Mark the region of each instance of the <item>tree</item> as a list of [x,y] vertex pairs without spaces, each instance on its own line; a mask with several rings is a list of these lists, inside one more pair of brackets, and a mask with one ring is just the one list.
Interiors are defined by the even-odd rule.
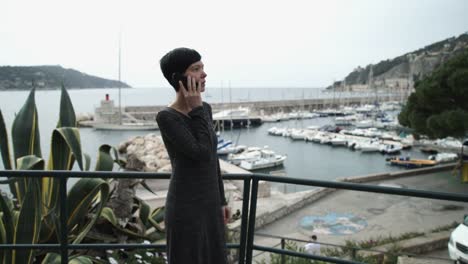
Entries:
[[445,63],[441,65],[431,74],[419,81],[415,85],[415,92],[411,94],[405,106],[402,110],[398,117],[400,124],[412,129],[416,135],[426,135],[431,138],[442,138],[450,136],[457,138],[462,138],[466,136],[468,131],[468,49],[465,49]]

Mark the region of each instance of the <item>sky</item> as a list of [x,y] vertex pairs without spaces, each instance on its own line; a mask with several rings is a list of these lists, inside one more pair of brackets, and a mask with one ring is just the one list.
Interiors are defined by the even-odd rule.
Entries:
[[207,74],[207,87],[326,87],[334,81],[341,80],[355,68],[395,57],[416,50],[432,43],[468,32],[468,1],[464,0],[240,0],[233,1],[217,0],[153,0],[149,1],[89,0],[72,1],[64,0],[0,0],[0,66],[59,65],[103,78],[118,79],[119,35],[121,40],[121,80],[134,87],[164,87],[168,85],[159,68],[159,59],[167,52],[178,47],[190,47],[200,52]]

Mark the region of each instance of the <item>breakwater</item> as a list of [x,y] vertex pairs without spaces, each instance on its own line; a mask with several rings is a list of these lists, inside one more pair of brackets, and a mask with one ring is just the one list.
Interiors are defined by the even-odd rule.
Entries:
[[[328,98],[285,100],[259,101],[238,102],[226,103],[212,103],[213,112],[241,107],[248,107],[254,115],[262,112],[266,114],[275,113],[281,111],[287,113],[296,110],[300,110],[302,109],[311,111],[337,107],[341,106],[360,105],[372,103],[376,102],[376,97],[372,96],[358,96],[354,97]],[[164,105],[157,106],[128,106],[124,107],[124,111],[130,114],[134,117],[141,120],[154,120],[157,113],[166,106]],[[379,102],[394,101],[402,101],[402,96],[399,94],[390,94],[386,95],[379,95],[377,99]]]

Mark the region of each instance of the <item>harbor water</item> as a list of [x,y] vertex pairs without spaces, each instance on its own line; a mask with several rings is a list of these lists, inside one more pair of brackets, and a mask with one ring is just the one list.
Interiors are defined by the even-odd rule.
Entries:
[[[258,127],[230,130],[224,131],[221,137],[243,145],[260,147],[267,146],[279,154],[287,155],[284,166],[260,171],[266,173],[273,171],[284,173],[289,177],[325,180],[333,180],[338,178],[364,175],[382,172],[401,170],[401,168],[386,165],[385,156],[379,153],[363,153],[351,150],[345,147],[335,147],[302,141],[294,141],[289,138],[268,135],[267,130],[273,126],[277,126],[293,128],[304,128],[311,125],[324,125],[332,122],[331,117],[322,117],[313,119],[284,121],[279,123],[265,123]],[[339,100],[340,95],[333,94],[322,89],[306,88],[230,88],[207,88],[207,92],[203,95],[205,101],[210,103],[251,101],[326,98],[334,96]],[[43,157],[48,158],[51,134],[57,123],[58,117],[60,94],[59,90],[36,91],[36,102],[38,110],[42,153]],[[93,168],[99,145],[106,144],[115,146],[131,137],[153,133],[159,134],[159,131],[101,131],[90,128],[80,128],[81,143],[84,152],[91,156]],[[135,89],[121,89],[122,106],[168,105],[174,97],[174,92],[169,88],[137,88]],[[111,99],[118,103],[118,89],[87,89],[85,90],[68,90],[76,113],[92,113],[101,100],[105,98],[105,94],[109,94]],[[15,115],[23,105],[29,93],[28,91],[2,91],[0,95],[0,109],[5,119],[7,130],[11,138],[11,126]],[[416,150],[408,150],[401,153],[416,158],[426,158],[428,156]],[[306,187],[284,186],[274,186],[286,192],[298,191]]]

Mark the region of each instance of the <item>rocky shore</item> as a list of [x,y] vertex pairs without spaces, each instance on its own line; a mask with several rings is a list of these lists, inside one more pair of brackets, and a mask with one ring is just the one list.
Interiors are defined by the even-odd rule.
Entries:
[[159,173],[172,171],[172,169],[167,151],[162,140],[161,136],[152,133],[144,136],[138,136],[131,138],[126,141],[119,144],[118,149],[119,153],[125,155],[127,158],[131,157],[140,161],[135,163],[137,167],[126,168],[132,170],[146,172],[155,172]]

